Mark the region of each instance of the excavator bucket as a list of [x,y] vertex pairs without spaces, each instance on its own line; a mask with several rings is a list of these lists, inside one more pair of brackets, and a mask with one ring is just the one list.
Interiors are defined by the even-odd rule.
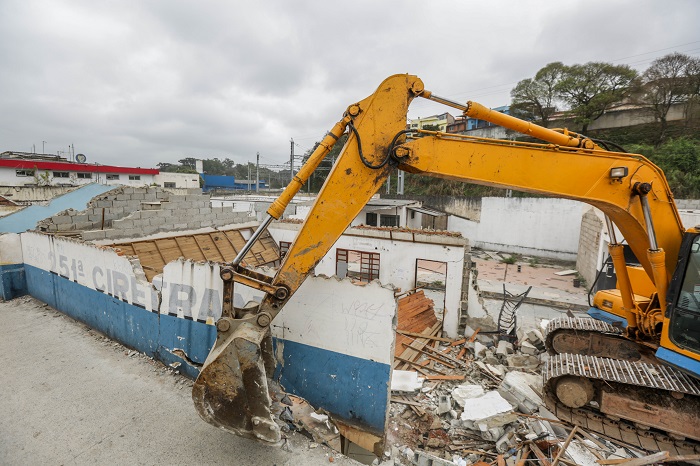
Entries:
[[273,402],[268,381],[274,369],[271,338],[269,329],[263,329],[244,319],[233,319],[224,317],[217,322],[217,339],[193,387],[192,395],[195,406],[200,416],[208,423],[242,436],[257,439],[274,445],[281,441],[280,426],[276,423],[272,412]]

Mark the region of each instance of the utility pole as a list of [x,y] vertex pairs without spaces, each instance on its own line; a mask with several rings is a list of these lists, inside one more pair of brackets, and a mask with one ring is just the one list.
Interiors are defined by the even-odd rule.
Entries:
[[290,139],[290,148],[291,146],[290,155],[290,173],[291,171],[290,178],[290,182],[292,182],[294,178],[294,143],[293,139],[294,138]]
[[42,141],[42,154],[46,153],[45,152],[45,147],[46,141]]
[[248,187],[247,191],[250,192],[251,171],[251,164],[252,163],[248,162],[248,172],[247,187]]
[[259,191],[259,163],[260,155],[258,151],[256,154],[257,159],[256,162],[256,188],[255,190],[257,194]]
[[405,172],[401,170],[398,170],[398,177],[397,194],[403,195],[404,193],[404,178]]

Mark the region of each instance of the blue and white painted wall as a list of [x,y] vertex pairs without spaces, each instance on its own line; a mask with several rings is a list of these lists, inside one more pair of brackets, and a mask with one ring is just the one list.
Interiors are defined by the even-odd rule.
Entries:
[[[182,372],[194,378],[217,337],[213,323],[221,316],[222,283],[217,264],[177,260],[166,265],[162,275],[151,283],[147,281],[138,260],[120,255],[112,249],[66,238],[28,232],[21,235],[22,258],[18,259],[23,265],[28,293],[66,314],[135,349],[170,364],[177,363]],[[310,277],[292,298],[272,325],[278,363],[276,373],[285,389],[308,400],[315,408],[323,408],[333,416],[374,434],[382,435],[386,426],[389,403],[396,306],[393,287],[383,286],[376,282],[363,286],[327,277]],[[237,287],[237,306],[257,297],[255,290]]]
[[9,300],[27,294],[26,283],[22,252],[20,235],[13,233],[8,233],[4,234],[0,234],[0,299],[5,300]]

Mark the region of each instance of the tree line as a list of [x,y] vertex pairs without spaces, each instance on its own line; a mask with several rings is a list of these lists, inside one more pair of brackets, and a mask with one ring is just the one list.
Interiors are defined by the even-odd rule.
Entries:
[[626,103],[649,110],[660,124],[657,144],[665,140],[668,126],[667,115],[673,105],[680,103],[686,104],[686,115],[690,112],[692,105],[697,104],[700,94],[700,59],[676,52],[654,60],[644,72],[640,73],[626,65],[618,65],[602,62],[591,62],[583,64],[565,65],[561,62],[553,62],[538,70],[534,77],[520,80],[511,92],[511,113],[521,118],[536,122],[546,127],[550,124],[554,115],[563,110],[586,133],[590,124],[615,105]]

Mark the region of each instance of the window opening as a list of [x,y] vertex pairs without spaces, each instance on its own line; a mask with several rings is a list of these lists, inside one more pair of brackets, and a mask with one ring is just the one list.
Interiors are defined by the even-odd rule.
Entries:
[[447,270],[447,262],[442,262],[423,259],[416,259],[415,284],[415,288],[419,288],[423,289],[426,296],[433,300],[435,313],[438,319],[442,319],[444,313]]
[[284,241],[280,241],[279,243],[280,255],[280,259],[284,258],[286,255],[291,245],[291,242]]
[[380,264],[380,254],[378,253],[341,249],[336,249],[336,275],[341,278],[349,277],[362,282],[369,282],[379,278]]
[[381,214],[380,217],[380,226],[383,227],[392,227],[399,226],[400,219],[400,215],[387,215]]
[[366,215],[366,225],[371,226],[377,226],[377,215],[376,213],[368,212]]

